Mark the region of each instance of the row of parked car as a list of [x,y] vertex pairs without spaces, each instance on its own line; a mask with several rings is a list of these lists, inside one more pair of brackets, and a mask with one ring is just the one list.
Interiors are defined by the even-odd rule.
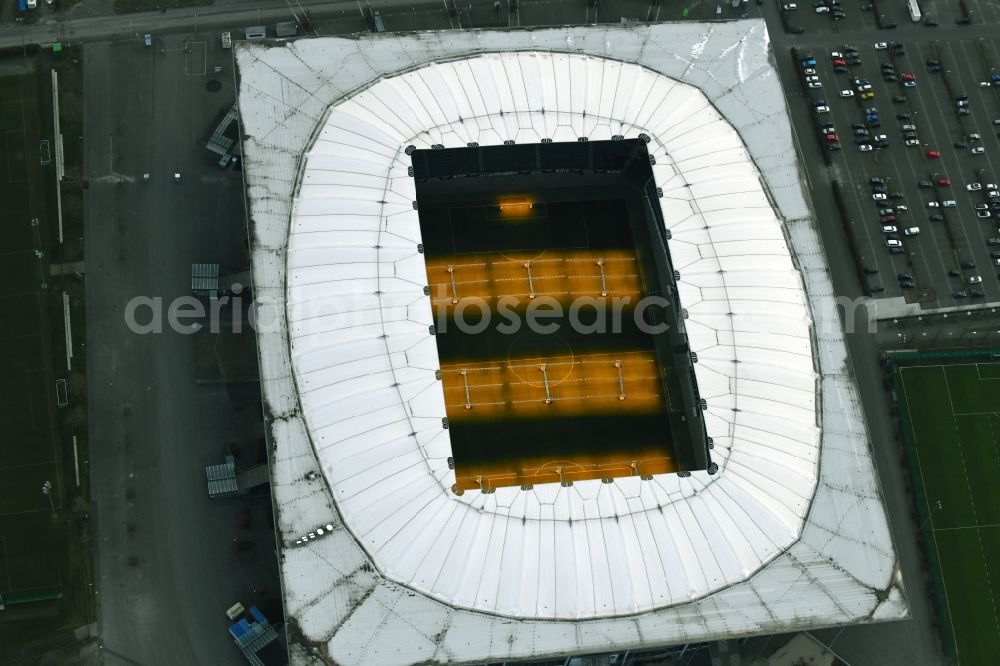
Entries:
[[[903,203],[893,203],[904,199],[904,195],[900,192],[888,192],[888,179],[883,177],[872,177],[869,182],[871,189],[871,197],[878,209],[879,221],[882,232],[885,236],[885,244],[891,254],[900,254],[905,251],[902,239],[898,236],[901,227],[903,236],[910,237],[919,235],[921,229],[917,226],[907,226],[899,225],[899,217],[908,213],[908,207]],[[906,285],[900,284],[906,289],[913,288],[912,277]]]
[[[814,0],[813,5],[815,13],[820,14],[829,14],[834,21],[839,21],[846,18],[846,14],[843,9],[842,4],[840,0]],[[790,2],[782,5],[782,10],[785,12],[797,11],[798,7],[797,2]]]

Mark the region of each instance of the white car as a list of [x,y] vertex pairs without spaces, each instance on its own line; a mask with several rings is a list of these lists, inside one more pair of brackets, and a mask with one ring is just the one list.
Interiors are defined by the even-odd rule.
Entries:
[[890,248],[902,248],[902,242],[897,239],[886,239],[886,246]]
[[896,226],[888,225],[883,225],[882,228],[882,232],[888,234],[895,233],[897,232],[897,228]]
[[815,75],[817,71],[813,68],[805,68],[803,71],[805,75]]
[[792,11],[797,9],[797,4],[793,3],[791,3],[783,5],[783,9],[786,11]]
[[819,6],[815,8],[815,12],[818,14],[823,13],[829,13],[830,9],[826,6]]
[[869,152],[873,150],[872,145],[867,143],[863,143],[858,145],[858,150],[861,152]]
[[908,211],[908,207],[905,205],[897,205],[896,208],[897,213],[905,212]]
[[821,82],[817,81],[813,81],[815,82],[808,82],[806,86],[810,89],[819,89],[823,87]]
[[850,98],[854,96],[854,91],[849,89],[841,90],[839,94],[841,98]]
[[830,108],[828,106],[824,105],[820,105],[820,106],[815,107],[816,113],[819,114],[829,113],[830,112]]
[[906,140],[905,141],[905,145],[908,146],[919,146],[919,140],[915,139],[908,139]]
[[980,155],[984,154],[985,150],[983,146],[977,146],[970,149],[970,154],[975,155]]
[[[887,199],[887,195],[885,193],[881,193],[877,192],[872,194],[872,200],[875,201],[883,201]],[[861,145],[865,145],[867,144],[863,144]]]
[[987,81],[983,81],[978,84],[982,88],[987,88],[991,86],[991,83]]
[[997,184],[989,183],[985,187],[989,190],[995,190],[1000,189]]
[[990,211],[977,211],[976,214],[977,218],[982,219],[988,219],[992,216]]
[[863,84],[858,86],[858,91],[860,92],[864,92],[871,91],[873,87],[869,84]]
[[913,227],[905,228],[903,232],[905,236],[912,236],[919,235],[920,231],[919,227]]
[[982,185],[977,182],[973,182],[975,183],[968,184],[966,187],[967,191],[978,191],[982,189]]
[[881,134],[875,136],[875,140],[876,142],[881,141],[888,141],[888,139],[887,135]]
[[818,81],[820,80],[818,76],[814,75],[807,75],[804,79],[808,82]]
[[877,50],[883,50],[888,48],[888,46],[886,42],[878,42],[874,44],[874,48]]
[[831,59],[837,59],[842,58],[844,57],[842,53],[838,51],[832,51],[830,55]]
[[982,282],[982,280],[981,276],[977,275],[968,278],[968,284],[978,284]]
[[927,207],[930,208],[938,208],[940,204],[936,201],[930,201],[928,202],[927,203]]
[[953,200],[945,200],[942,202],[942,206],[946,208],[956,207],[957,205],[957,201]]

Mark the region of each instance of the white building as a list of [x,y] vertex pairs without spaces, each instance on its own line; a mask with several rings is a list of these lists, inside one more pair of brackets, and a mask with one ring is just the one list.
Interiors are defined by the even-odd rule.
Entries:
[[[293,663],[392,664],[503,661],[646,647],[906,617],[907,610],[858,395],[846,354],[823,251],[801,183],[787,111],[762,21],[488,32],[444,32],[309,39],[282,44],[240,43],[237,53],[262,384],[273,450],[272,485],[283,548],[281,573]],[[454,495],[444,408],[432,322],[406,147],[592,140],[647,134],[679,283],[695,365],[718,473],[556,484]]]

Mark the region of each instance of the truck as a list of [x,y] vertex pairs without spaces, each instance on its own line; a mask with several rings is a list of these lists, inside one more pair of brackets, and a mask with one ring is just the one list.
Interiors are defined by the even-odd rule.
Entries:
[[908,0],[908,8],[911,19],[915,23],[920,21],[922,17],[920,8],[917,0]]
[[231,32],[227,31],[221,32],[221,45],[223,49],[232,49],[232,41]]

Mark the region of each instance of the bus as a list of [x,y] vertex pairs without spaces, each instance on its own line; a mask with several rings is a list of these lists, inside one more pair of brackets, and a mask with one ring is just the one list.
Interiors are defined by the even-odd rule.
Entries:
[[911,18],[913,22],[919,22],[922,17],[920,9],[917,0],[908,0],[908,7]]

